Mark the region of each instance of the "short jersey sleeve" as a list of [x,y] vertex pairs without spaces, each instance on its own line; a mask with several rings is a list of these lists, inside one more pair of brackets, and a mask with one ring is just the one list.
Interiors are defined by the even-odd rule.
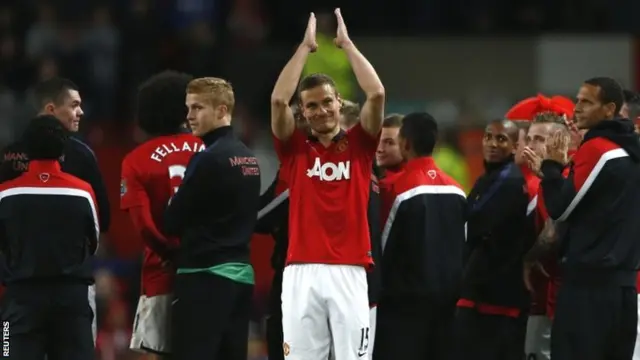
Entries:
[[360,123],[358,123],[350,129],[347,134],[349,141],[355,144],[360,151],[364,154],[372,158],[375,154],[379,141],[380,134],[373,136],[366,132]]
[[130,157],[124,159],[122,165],[120,191],[120,208],[123,210],[138,206],[143,206],[148,200],[146,193],[141,181],[139,172],[133,164]]

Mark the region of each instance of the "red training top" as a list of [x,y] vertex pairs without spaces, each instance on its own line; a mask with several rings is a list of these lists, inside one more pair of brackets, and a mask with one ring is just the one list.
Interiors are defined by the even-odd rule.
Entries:
[[385,169],[385,176],[379,180],[380,188],[380,222],[381,228],[384,228],[391,209],[396,196],[396,195],[393,191],[393,184],[396,180],[403,173],[404,163],[398,170]]

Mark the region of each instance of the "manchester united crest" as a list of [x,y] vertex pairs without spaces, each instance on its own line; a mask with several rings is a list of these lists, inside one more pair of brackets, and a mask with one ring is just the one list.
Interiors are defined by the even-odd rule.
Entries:
[[40,181],[44,183],[48,182],[48,181],[50,178],[50,174],[48,173],[40,173],[39,176]]
[[346,137],[344,137],[338,141],[336,148],[336,152],[338,153],[342,153],[343,152],[347,149],[348,145],[348,141]]

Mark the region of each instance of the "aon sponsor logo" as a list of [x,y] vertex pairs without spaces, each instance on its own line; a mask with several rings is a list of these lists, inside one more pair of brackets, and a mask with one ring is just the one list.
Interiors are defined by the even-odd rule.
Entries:
[[331,181],[350,180],[350,161],[334,163],[330,162],[325,163],[321,163],[320,158],[316,158],[313,168],[307,170],[307,176],[311,178],[318,177],[322,181]]

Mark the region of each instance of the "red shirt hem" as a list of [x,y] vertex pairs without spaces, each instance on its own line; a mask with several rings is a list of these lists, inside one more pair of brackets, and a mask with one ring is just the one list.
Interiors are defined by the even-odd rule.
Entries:
[[332,259],[330,260],[321,260],[313,259],[315,260],[307,259],[298,259],[294,260],[289,260],[286,262],[286,266],[294,264],[316,264],[339,265],[361,266],[367,269],[373,267],[374,263],[370,260],[365,260],[349,261]]
[[144,268],[142,273],[141,290],[141,294],[150,297],[160,295],[172,294],[173,290],[173,284],[174,276],[172,273],[159,271],[156,268],[152,271],[145,271]]

